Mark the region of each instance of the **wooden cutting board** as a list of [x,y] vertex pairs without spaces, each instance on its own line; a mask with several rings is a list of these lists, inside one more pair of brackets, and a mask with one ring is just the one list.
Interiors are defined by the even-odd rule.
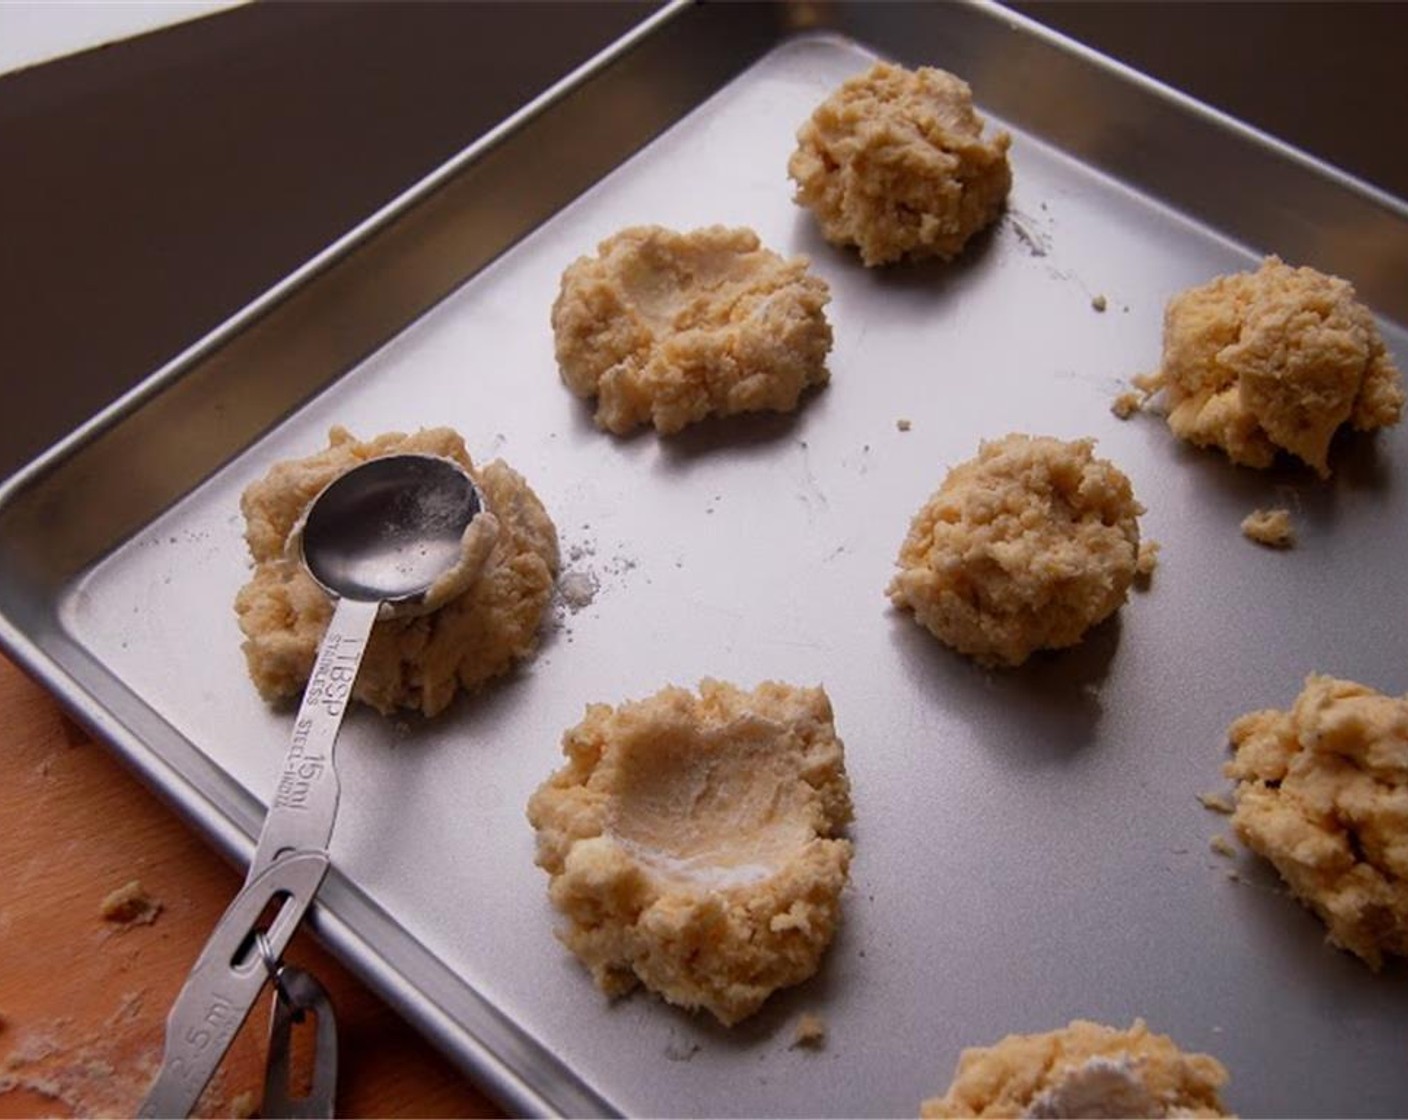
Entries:
[[[61,710],[56,701],[8,660],[0,656],[0,1117],[133,1114],[159,1061],[164,1022],[172,1000],[208,934],[240,886],[240,876]],[[307,936],[298,935],[285,959],[311,971],[328,990],[336,1011],[340,1049],[339,1116],[497,1117],[503,1114],[409,1026]],[[200,1104],[198,1115],[250,1115],[260,1103],[269,1000],[262,998]],[[161,908],[151,924],[120,924],[100,916],[104,897],[136,879]]]

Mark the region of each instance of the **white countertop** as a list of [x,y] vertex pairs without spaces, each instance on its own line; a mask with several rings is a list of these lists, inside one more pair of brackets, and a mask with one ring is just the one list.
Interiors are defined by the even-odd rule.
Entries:
[[0,75],[225,10],[247,0],[94,0],[7,0],[0,4]]

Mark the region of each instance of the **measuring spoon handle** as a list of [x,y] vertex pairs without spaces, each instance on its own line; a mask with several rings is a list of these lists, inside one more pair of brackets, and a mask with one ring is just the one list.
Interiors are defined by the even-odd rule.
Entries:
[[168,1018],[161,1069],[138,1114],[142,1116],[187,1116],[269,977],[266,960],[251,949],[267,908],[278,906],[260,949],[276,962],[311,902],[330,864],[327,852],[340,796],[334,763],[335,743],[380,603],[343,598],[337,601],[299,708],[292,736],[243,888],[220,920],[187,979]]
[[[167,1020],[161,1070],[136,1114],[140,1117],[181,1117],[188,1116],[269,977],[268,966],[280,957],[316,894],[330,862],[325,851],[290,854],[246,884],[225,911],[178,995]],[[268,911],[274,910],[261,947],[254,935]]]
[[335,742],[346,710],[351,701],[353,686],[380,604],[376,602],[342,598],[335,601],[335,607],[302,699],[283,766],[276,784],[246,882],[265,871],[283,851],[326,850],[332,833],[341,788],[334,765]]

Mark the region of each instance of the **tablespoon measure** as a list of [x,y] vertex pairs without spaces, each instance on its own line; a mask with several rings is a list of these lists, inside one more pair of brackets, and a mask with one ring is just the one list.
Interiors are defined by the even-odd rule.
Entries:
[[187,1116],[193,1107],[266,982],[277,975],[275,966],[329,868],[328,850],[340,791],[334,764],[335,743],[372,627],[383,607],[414,607],[462,560],[465,532],[484,506],[469,473],[450,460],[428,455],[403,454],[369,460],[335,479],[312,501],[297,537],[302,565],[336,603],[295,719],[292,737],[244,885],[211,935],[168,1015],[162,1066],[139,1112],[143,1116]]

